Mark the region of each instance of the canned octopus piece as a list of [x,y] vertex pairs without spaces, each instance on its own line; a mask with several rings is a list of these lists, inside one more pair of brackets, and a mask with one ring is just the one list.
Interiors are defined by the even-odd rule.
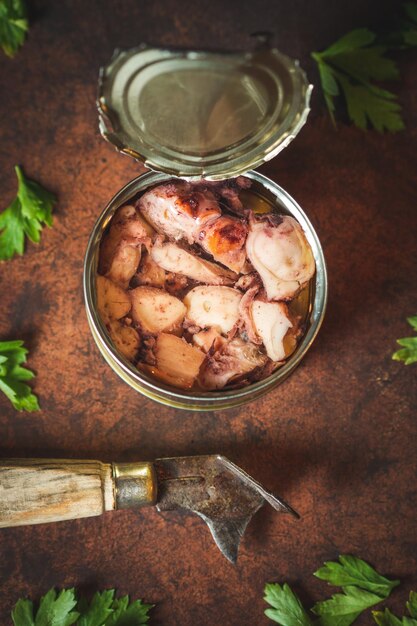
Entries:
[[196,183],[176,180],[150,188],[132,203],[124,205],[117,210],[101,243],[97,281],[97,303],[99,314],[117,350],[139,369],[170,385],[184,389],[212,390],[243,387],[268,376],[292,354],[303,334],[301,319],[290,312],[287,304],[307,286],[316,271],[311,248],[299,223],[292,216],[269,213],[258,215],[244,207],[239,194],[251,185],[250,179],[241,176],[235,179],[218,182],[200,181]]

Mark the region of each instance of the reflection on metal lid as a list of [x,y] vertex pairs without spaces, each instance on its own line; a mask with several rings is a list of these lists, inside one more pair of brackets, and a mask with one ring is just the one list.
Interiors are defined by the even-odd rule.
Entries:
[[274,49],[264,49],[249,53],[221,53],[158,49],[143,46],[127,51],[116,51],[109,65],[101,69],[98,104],[101,134],[122,152],[142,161],[152,169],[188,179],[204,178],[213,180],[234,177],[256,167],[274,156],[293,139],[305,122],[309,111],[309,101],[312,88],[297,63]]

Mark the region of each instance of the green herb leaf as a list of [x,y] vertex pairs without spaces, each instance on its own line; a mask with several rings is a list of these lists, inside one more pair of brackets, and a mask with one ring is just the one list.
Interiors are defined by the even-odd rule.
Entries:
[[404,39],[405,43],[411,46],[416,46],[417,44],[417,29],[411,29],[404,32]]
[[316,603],[312,609],[313,613],[321,617],[319,621],[320,626],[349,626],[360,614],[364,610],[382,601],[381,597],[373,593],[351,586],[343,587],[344,594],[339,593],[334,595],[328,600]]
[[410,19],[412,21],[417,25],[417,3],[415,2],[407,2],[403,4],[403,7],[407,15]]
[[370,122],[375,129],[380,132],[387,130],[391,132],[395,132],[405,129],[404,123],[400,115],[401,108],[399,104],[390,99],[393,94],[389,94],[388,97],[382,97],[369,88],[361,86],[355,86],[348,81],[342,79],[340,80],[346,101],[348,114],[350,118],[358,128],[365,130]]
[[330,68],[323,62],[319,61],[318,67],[320,75],[322,86],[325,93],[331,96],[336,96],[340,94],[338,84]]
[[264,594],[264,600],[274,608],[265,610],[265,615],[282,626],[311,626],[312,622],[308,614],[302,605],[298,597],[287,584],[281,585],[274,583],[269,583],[265,585]]
[[417,2],[408,2],[403,5],[403,7],[408,18],[408,21],[405,25],[404,29],[402,33],[403,37],[405,43],[411,46],[417,46]]
[[334,100],[334,96],[337,96],[339,93],[339,89],[338,84],[334,77],[332,72],[326,64],[319,61],[318,66],[320,77],[324,93],[324,97],[332,121],[335,127],[336,125],[334,114],[335,109]]
[[40,234],[44,225],[52,226],[52,208],[56,201],[55,196],[37,183],[26,178],[20,167],[16,165],[15,169],[18,180],[18,191],[17,196],[9,206],[0,215],[0,260],[6,260],[11,258],[16,254],[23,255],[25,235],[32,241],[36,243],[40,242]]
[[380,626],[417,626],[417,620],[408,617],[404,617],[401,619],[394,615],[390,610],[386,608],[383,612],[381,611],[371,611],[375,622]]
[[[417,362],[417,337],[412,337],[404,338],[397,340],[398,344],[404,348],[395,352],[392,356],[393,360],[399,361],[403,361],[407,365]],[[417,316],[407,318],[407,321],[417,333]]]
[[0,0],[0,44],[5,54],[12,58],[16,53],[19,47],[23,44],[28,28],[28,24],[25,0]]
[[[26,624],[37,626],[70,626],[76,622],[80,614],[72,610],[77,604],[75,596],[74,589],[63,590],[58,594],[54,589],[50,589],[45,596],[41,598],[38,610],[34,622],[25,622],[15,621],[15,617],[13,617],[15,626],[26,626]],[[15,609],[11,615],[14,616]]]
[[388,597],[393,589],[400,584],[400,580],[391,580],[379,574],[376,570],[363,560],[353,556],[347,555],[341,555],[338,562],[333,561],[325,562],[323,567],[316,571],[314,575],[320,579],[326,581],[331,585],[343,587],[353,585],[376,594],[383,598]]
[[323,58],[327,58],[361,48],[374,42],[376,37],[375,33],[366,28],[359,28],[349,32],[338,40],[319,55]]
[[41,599],[35,619],[33,615],[33,605],[31,601],[26,599],[20,599],[16,604],[12,612],[12,618],[14,626],[70,626],[75,623],[79,626],[138,626],[149,623],[149,612],[153,605],[145,604],[140,600],[129,602],[129,596],[125,596],[119,599],[115,599],[115,590],[106,590],[102,592],[97,592],[90,603],[82,599],[77,603],[74,589],[65,589],[58,593],[53,588]]
[[386,48],[381,46],[375,46],[366,48],[354,50],[333,56],[331,63],[336,67],[359,82],[366,84],[373,80],[379,81],[394,80],[399,79],[399,71],[394,61],[385,57]]
[[14,626],[34,626],[33,609],[33,604],[30,600],[26,599],[20,599],[16,604],[12,612],[12,619]]
[[417,332],[417,315],[415,316],[414,316],[407,318],[407,321],[412,328]]
[[384,611],[371,611],[375,622],[380,626],[403,626],[403,622],[393,614],[392,614],[390,610],[386,608]]
[[129,604],[129,596],[125,596],[115,600],[112,606],[114,612],[105,623],[105,626],[137,626],[148,623],[149,619],[149,612],[154,605],[149,604],[145,604],[140,600],[135,600]]
[[417,593],[413,591],[411,591],[409,596],[409,600],[406,604],[407,609],[411,617],[417,619]]
[[24,410],[29,412],[40,410],[37,397],[32,392],[31,388],[22,381],[26,381],[30,380],[34,377],[34,373],[20,365],[26,362],[27,349],[23,347],[23,341],[17,340],[15,341],[0,341],[0,389],[8,398],[16,410]]
[[380,626],[417,626],[417,593],[412,591],[410,593],[409,600],[406,604],[407,609],[411,617],[406,616],[401,619],[394,615],[390,610],[386,608],[385,611],[373,611],[372,614],[375,622]]
[[102,592],[96,592],[93,597],[90,605],[84,606],[80,604],[77,608],[83,608],[82,613],[76,626],[103,626],[106,622],[107,618],[113,614],[112,607],[114,600],[115,589],[111,590],[106,590]]
[[377,86],[373,81],[384,81],[397,79],[399,75],[398,69],[394,61],[384,56],[387,48],[379,45],[373,45],[376,35],[367,29],[357,29],[347,34],[332,45],[327,50],[312,53],[312,57],[318,65],[318,69],[326,103],[333,122],[335,106],[334,98],[342,92],[345,100],[348,116],[355,125],[364,130],[370,125],[380,132],[386,131],[395,132],[404,129],[404,124],[400,114],[401,108],[396,101],[396,95]]

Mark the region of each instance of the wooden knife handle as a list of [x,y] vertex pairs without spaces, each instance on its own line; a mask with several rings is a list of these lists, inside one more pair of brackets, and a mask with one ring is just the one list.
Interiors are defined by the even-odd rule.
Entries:
[[9,527],[58,521],[99,515],[115,508],[114,484],[111,465],[96,461],[29,459],[0,460],[0,527]]

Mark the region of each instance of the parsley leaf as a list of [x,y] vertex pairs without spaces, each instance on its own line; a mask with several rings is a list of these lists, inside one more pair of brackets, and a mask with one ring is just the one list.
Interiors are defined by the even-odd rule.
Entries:
[[80,618],[78,622],[78,626],[101,626],[106,623],[106,619],[113,614],[112,605],[113,605],[115,590],[113,589],[95,593],[90,604],[80,602],[78,608],[83,609]]
[[274,608],[265,609],[265,615],[282,626],[311,626],[312,622],[298,597],[287,584],[281,585],[273,583],[267,583],[263,592],[265,593],[264,600]]
[[314,575],[320,579],[326,581],[331,585],[343,587],[353,585],[376,594],[383,598],[388,597],[393,589],[400,584],[400,580],[390,580],[379,574],[376,570],[363,560],[353,556],[347,555],[341,555],[339,558],[339,563],[333,561],[325,562],[323,567],[316,571]]
[[[386,608],[384,611],[371,611],[375,622],[380,626],[403,626],[403,621],[398,618],[393,614],[392,614],[390,610]],[[412,626],[412,624],[409,625]]]
[[[411,337],[399,339],[398,338],[397,343],[401,346],[403,346],[403,348],[395,352],[392,356],[393,360],[399,361],[403,361],[407,365],[417,362],[417,336],[415,337]],[[417,333],[417,315],[412,317],[407,318],[407,321]]]
[[28,24],[26,8],[24,0],[0,0],[0,45],[7,56],[12,57],[15,55],[19,47],[23,44],[28,28]]
[[408,603],[407,601],[406,605],[407,609],[411,617],[417,619],[417,593],[413,591],[410,592]]
[[30,600],[26,599],[20,599],[16,604],[12,612],[12,618],[14,626],[34,626],[33,609],[33,604]]
[[54,589],[50,589],[47,593],[41,600],[35,619],[35,626],[70,626],[76,622],[79,616],[79,613],[71,610],[76,606],[77,602],[75,595],[74,589],[65,589],[57,593]]
[[348,626],[366,609],[380,602],[382,598],[375,594],[353,586],[348,586],[343,588],[343,593],[339,593],[334,595],[328,600],[316,603],[311,611],[320,617],[320,626]]
[[400,76],[395,62],[384,56],[387,48],[375,44],[376,35],[371,31],[365,28],[359,28],[348,33],[322,52],[313,52],[311,56],[316,61],[326,104],[334,123],[335,99],[343,93],[349,118],[358,127],[364,130],[370,125],[380,132],[387,131],[395,132],[404,129],[404,123],[400,115],[401,107],[396,101],[396,95],[377,86],[373,81],[387,81],[396,79]]
[[114,612],[105,623],[105,626],[137,626],[145,624],[149,621],[149,612],[153,605],[147,604],[143,604],[141,600],[135,600],[129,606],[129,597],[127,595],[119,599],[115,600],[112,606]]
[[406,2],[403,6],[408,18],[405,28],[403,32],[403,38],[405,43],[411,46],[417,46],[417,2]]
[[384,612],[378,611],[373,611],[372,614],[375,621],[379,626],[417,626],[417,593],[412,591],[410,593],[409,600],[406,604],[407,609],[411,617],[403,617],[401,620],[397,617],[387,608]]
[[140,600],[129,601],[129,595],[115,600],[115,589],[95,593],[90,603],[82,599],[77,603],[75,589],[65,589],[58,593],[52,588],[40,601],[39,608],[34,618],[34,610],[33,603],[27,599],[19,599],[12,612],[12,618],[14,626],[70,626],[74,623],[78,626],[138,626],[149,623],[149,612],[153,605],[145,604]]
[[390,99],[394,95],[386,91],[387,97],[381,97],[377,92],[373,91],[366,87],[358,85],[354,85],[340,76],[340,82],[345,96],[348,114],[350,118],[359,129],[366,130],[369,121],[375,129],[380,132],[387,130],[391,132],[401,131],[405,128],[404,124],[400,116],[401,106],[396,102]]
[[40,233],[44,225],[52,226],[52,208],[56,201],[55,196],[37,183],[26,178],[20,167],[16,165],[15,169],[18,180],[18,191],[17,196],[12,202],[0,215],[0,260],[6,260],[12,258],[15,253],[22,255],[24,251],[25,234],[32,241],[36,243],[40,242]]
[[[313,575],[333,585],[342,587],[343,593],[337,593],[327,600],[321,602],[317,602],[311,610],[319,618],[313,620],[304,608],[297,596],[288,585],[266,584],[264,600],[270,604],[273,608],[265,610],[265,614],[272,620],[284,626],[350,626],[364,610],[380,602],[390,595],[391,591],[400,583],[396,580],[391,580],[381,575],[367,563],[361,559],[348,555],[340,555],[339,562],[329,561]],[[410,615],[414,610],[417,614],[417,594],[410,595]],[[417,626],[417,622],[408,624],[404,622],[403,626]]]
[[76,605],[74,589],[62,590],[59,594],[52,588],[41,600],[34,620],[33,615],[33,604],[28,600],[19,600],[12,612],[12,618],[14,626],[70,626],[76,622],[80,614],[72,610]]
[[375,39],[375,34],[367,28],[359,28],[349,32],[343,36],[328,48],[318,55],[322,58],[330,58],[335,55],[351,52],[361,47],[372,43]]
[[24,410],[30,412],[40,410],[37,397],[32,393],[31,388],[22,381],[26,381],[31,380],[35,376],[33,372],[21,366],[21,364],[26,362],[27,349],[23,347],[23,341],[18,340],[14,341],[0,341],[0,389],[8,398],[16,410]]

